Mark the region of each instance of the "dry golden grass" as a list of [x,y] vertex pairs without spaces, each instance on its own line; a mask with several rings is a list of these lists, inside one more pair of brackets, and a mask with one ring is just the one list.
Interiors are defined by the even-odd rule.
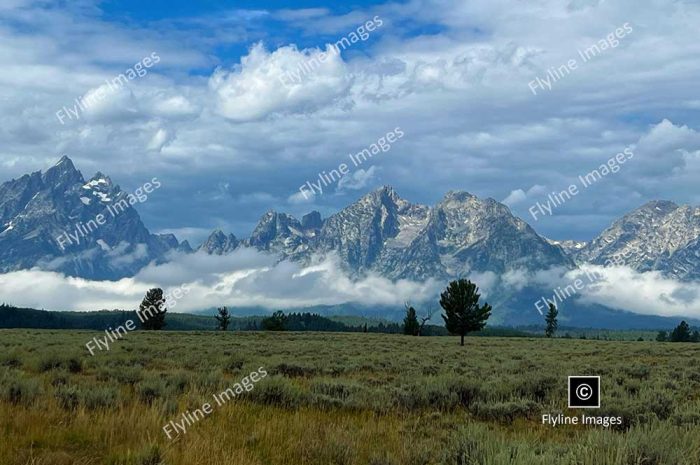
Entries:
[[[397,335],[317,333],[133,333],[113,344],[113,349],[90,358],[83,345],[97,333],[72,331],[0,330],[0,465],[118,464],[122,465],[335,464],[443,464],[698,465],[700,461],[700,348],[697,344],[489,338],[468,338],[467,347],[459,347],[456,338],[415,338]],[[553,428],[541,425],[540,414],[566,412],[566,376],[572,374],[601,374],[603,385],[602,408],[591,415],[622,415],[627,423],[617,430],[586,427]],[[245,397],[234,399],[190,427],[187,433],[169,441],[162,430],[164,424],[201,404],[262,365],[270,374]]]

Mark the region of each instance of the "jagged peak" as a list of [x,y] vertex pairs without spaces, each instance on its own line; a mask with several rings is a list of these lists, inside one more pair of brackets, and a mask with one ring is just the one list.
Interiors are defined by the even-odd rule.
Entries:
[[217,228],[213,230],[209,236],[210,237],[217,237],[224,236],[225,238],[225,233],[221,229]]
[[374,190],[369,192],[360,198],[355,204],[378,203],[383,205],[387,201],[397,204],[406,201],[400,197],[392,186],[388,185],[384,185]]
[[302,217],[301,224],[304,229],[308,229],[312,228],[319,229],[322,225],[323,221],[320,212],[315,210],[306,214]]
[[640,207],[636,210],[653,210],[672,211],[680,207],[674,202],[666,200],[651,200]]
[[[240,241],[236,237],[235,235],[231,233],[227,235],[221,229],[217,228],[210,234],[206,241],[201,244],[198,248],[198,250],[204,250],[208,253],[214,253],[219,255],[224,253],[228,253],[238,247]],[[188,244],[187,246],[181,245],[182,250],[190,246]]]
[[48,172],[53,170],[64,171],[77,171],[74,164],[68,156],[64,155],[53,166],[46,171]]
[[83,182],[84,180],[81,173],[76,168],[70,158],[64,155],[56,164],[43,173],[42,178],[47,183],[52,184],[58,182],[61,184],[75,182]]
[[229,239],[237,240],[235,235],[232,233],[226,234],[222,229],[218,228],[215,228],[209,236],[210,239],[215,238],[224,240]]
[[468,192],[460,190],[449,190],[445,195],[443,199],[445,201],[453,200],[456,201],[464,201],[473,199],[478,197]]
[[54,166],[56,166],[60,165],[64,163],[70,163],[72,166],[73,164],[73,163],[71,159],[66,155],[63,155],[59,160]]
[[98,170],[88,181],[85,185],[90,185],[95,186],[104,185],[108,187],[112,187],[113,183],[110,177],[106,175],[99,171]]

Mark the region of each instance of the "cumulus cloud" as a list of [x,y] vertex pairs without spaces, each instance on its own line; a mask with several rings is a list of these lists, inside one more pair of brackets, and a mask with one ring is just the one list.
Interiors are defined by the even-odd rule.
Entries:
[[[299,186],[355,149],[375,140],[376,129],[389,121],[410,133],[392,160],[376,160],[384,181],[417,202],[430,203],[451,189],[467,190],[482,197],[506,199],[516,215],[528,218],[528,186],[540,185],[557,192],[631,143],[638,146],[634,157],[611,182],[599,183],[535,225],[538,232],[552,238],[589,240],[621,215],[650,200],[661,198],[687,203],[699,203],[700,154],[694,134],[700,127],[696,92],[700,46],[695,39],[700,10],[696,3],[661,0],[641,9],[631,0],[611,2],[552,0],[530,3],[519,1],[412,0],[345,11],[331,6],[324,10],[236,11],[221,18],[211,16],[160,21],[141,28],[106,21],[95,6],[85,10],[51,2],[14,2],[23,8],[2,10],[7,19],[0,31],[0,62],[6,71],[0,75],[0,160],[5,180],[52,165],[61,154],[69,154],[83,172],[104,171],[129,189],[158,174],[166,190],[139,211],[152,229],[203,228],[206,223],[230,224],[238,236],[246,236],[267,205],[215,201],[218,183],[229,183],[232,199],[247,192],[265,192],[301,211]],[[129,83],[123,94],[75,122],[59,124],[54,112],[128,68],[155,49],[163,60],[144,77]],[[635,30],[620,46],[579,67],[549,91],[533,96],[527,82],[568,60],[627,21]],[[296,47],[290,44],[323,44],[346,33],[377,13],[387,21],[381,33],[324,63],[299,81],[285,79],[325,49]],[[313,197],[317,210],[330,214],[357,198],[357,191],[345,190],[337,194]],[[175,137],[161,145],[160,129]]]
[[364,169],[359,169],[344,176],[338,181],[337,191],[350,190],[364,190],[371,186],[375,181],[379,169],[376,166],[372,166],[366,170]]
[[536,195],[540,195],[546,191],[546,187],[537,184],[533,186],[526,192],[522,189],[518,189],[511,191],[509,195],[504,199],[501,202],[510,207],[515,205],[520,204],[526,200],[531,196]]
[[185,97],[181,95],[171,95],[169,96],[163,92],[158,92],[157,94],[152,96],[152,113],[160,117],[169,118],[180,118],[194,116],[199,112],[199,108],[195,104]]
[[277,112],[288,113],[303,113],[313,111],[336,100],[346,92],[350,83],[347,76],[344,61],[331,45],[324,50],[316,49],[299,50],[293,45],[281,47],[272,52],[268,52],[261,42],[252,47],[247,55],[241,58],[241,64],[230,70],[217,69],[209,80],[209,87],[217,95],[217,106],[220,113],[227,118],[237,121],[256,120]]

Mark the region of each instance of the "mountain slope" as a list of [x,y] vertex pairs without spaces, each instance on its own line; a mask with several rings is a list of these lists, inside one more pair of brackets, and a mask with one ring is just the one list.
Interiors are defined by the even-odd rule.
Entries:
[[652,201],[631,212],[615,222],[575,255],[578,261],[602,265],[626,265],[640,272],[659,271],[668,276],[685,280],[700,280],[700,209],[685,205],[679,206],[672,202],[664,201]]
[[181,247],[174,235],[153,235],[146,229],[133,205],[145,199],[124,192],[105,175],[98,173],[86,182],[69,158],[63,157],[58,163],[44,173],[36,172],[0,185],[0,273],[35,267],[90,279],[117,279],[135,274],[141,267],[153,260],[161,260],[167,251]]
[[282,213],[270,212],[263,216],[247,244],[262,250],[278,253],[281,257],[307,262],[313,254],[337,253],[346,271],[355,276],[373,271],[392,279],[414,279],[441,278],[465,275],[472,271],[491,271],[499,273],[516,268],[532,270],[557,266],[571,268],[574,264],[561,249],[540,236],[525,222],[511,214],[507,207],[491,199],[483,200],[464,192],[450,192],[435,208],[411,203],[403,199],[390,187],[385,186],[366,195],[353,204],[324,220],[315,211],[300,222],[292,216]]

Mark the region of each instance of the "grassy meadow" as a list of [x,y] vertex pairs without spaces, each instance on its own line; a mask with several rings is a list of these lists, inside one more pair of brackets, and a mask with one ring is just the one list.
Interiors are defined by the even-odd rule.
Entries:
[[[171,465],[302,465],[404,465],[451,464],[455,465],[556,464],[581,465],[696,465],[700,463],[700,344],[525,338],[468,338],[461,348],[456,337],[412,337],[400,335],[354,333],[172,332],[132,332],[92,358],[83,345],[99,332],[55,330],[0,330],[0,465],[155,465],[161,463]],[[196,408],[262,365],[269,374],[249,393],[230,401],[188,428],[188,432],[169,441],[161,427]],[[602,407],[598,410],[567,410],[567,375],[602,375]],[[625,424],[608,429],[589,426],[542,426],[542,413],[622,416]]]

